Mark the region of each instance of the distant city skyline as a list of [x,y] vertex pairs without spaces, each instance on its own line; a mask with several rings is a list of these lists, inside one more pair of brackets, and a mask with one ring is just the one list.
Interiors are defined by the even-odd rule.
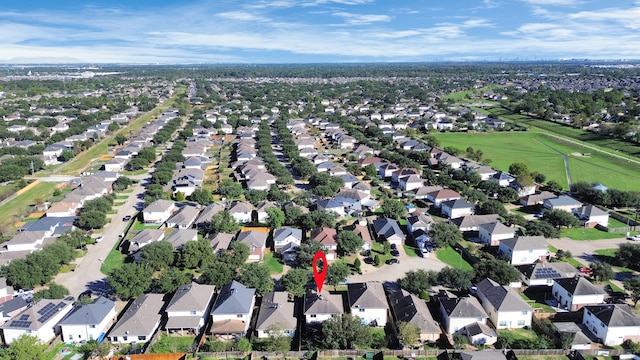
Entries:
[[488,61],[590,59],[595,60],[640,59],[640,0],[446,0],[216,0],[183,2],[170,0],[141,1],[109,0],[92,2],[76,0],[32,0],[4,5],[0,13],[0,63],[134,63],[147,64],[222,63],[328,63],[375,62]]

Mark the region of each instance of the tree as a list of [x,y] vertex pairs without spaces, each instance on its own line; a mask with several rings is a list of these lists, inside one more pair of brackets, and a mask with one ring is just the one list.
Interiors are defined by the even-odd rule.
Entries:
[[440,248],[448,246],[452,246],[459,242],[464,240],[461,231],[454,225],[443,222],[441,222],[433,225],[430,230],[429,233],[431,240],[435,246]]
[[107,282],[116,295],[122,299],[127,300],[138,297],[150,289],[152,283],[153,269],[149,267],[140,265],[133,263],[126,263],[107,277]]
[[352,254],[358,252],[362,247],[364,243],[363,239],[355,233],[351,231],[341,230],[343,231],[339,232],[336,238],[337,243],[343,251],[344,253],[348,254]]
[[211,192],[207,190],[203,189],[195,189],[189,197],[190,200],[202,205],[206,205],[212,202],[213,201],[213,197]]
[[248,245],[236,241],[231,243],[231,244],[227,250],[223,251],[219,254],[218,259],[229,266],[234,271],[240,268],[244,264],[245,264],[249,256],[250,250]]
[[562,227],[575,227],[579,225],[579,219],[571,213],[563,210],[556,209],[549,211],[544,214],[543,220],[547,222],[553,226],[559,229]]
[[555,254],[555,261],[565,261],[571,258],[572,257],[572,253],[570,251],[566,251],[562,249],[558,249]]
[[274,202],[281,204],[283,204],[288,201],[290,200],[290,195],[286,192],[282,190],[275,186],[272,186],[268,192],[267,195],[267,199]]
[[291,349],[291,337],[284,333],[283,327],[278,323],[268,326],[265,332],[267,335],[267,339],[263,342],[264,346],[262,350],[270,352],[278,352],[282,353],[287,352]]
[[267,221],[268,226],[274,229],[278,229],[279,228],[284,224],[285,220],[285,216],[284,212],[280,209],[276,207],[270,207],[265,210],[268,216]]
[[336,287],[339,283],[345,281],[350,274],[350,270],[349,266],[345,263],[341,262],[336,262],[336,263],[329,265],[327,270],[325,282],[329,285]]
[[77,220],[77,224],[81,229],[88,230],[97,229],[101,228],[105,225],[107,221],[105,213],[97,210],[90,210],[88,211],[82,210]]
[[615,276],[615,272],[610,264],[603,262],[599,261],[595,261],[591,263],[590,269],[592,270],[591,277],[596,281],[606,281],[610,280]]
[[392,199],[385,199],[382,204],[381,207],[384,216],[389,218],[398,219],[402,217],[406,212],[405,207],[401,200],[390,198]]
[[515,177],[519,177],[523,174],[528,174],[530,173],[527,165],[523,163],[512,163],[509,167],[509,173]]
[[173,267],[168,267],[170,268],[165,269],[159,277],[153,281],[153,287],[156,292],[161,293],[172,293],[176,291],[180,286],[185,285],[191,283],[192,277],[184,273],[177,268]]
[[47,345],[42,343],[37,337],[24,334],[11,342],[11,344],[0,353],[0,360],[40,360],[45,358]]
[[337,215],[335,212],[331,212],[323,210],[321,211],[312,211],[306,214],[301,217],[301,224],[304,229],[308,230],[317,228],[325,226],[326,227],[334,228]]
[[551,180],[547,182],[545,186],[546,189],[551,192],[558,193],[562,191],[562,185],[560,185],[557,181],[553,180]]
[[412,346],[419,343],[420,338],[420,329],[415,325],[409,322],[400,321],[398,324],[398,341],[404,346]]
[[219,288],[232,281],[234,277],[234,270],[230,269],[229,265],[221,261],[216,259],[216,260],[209,262],[204,266],[202,270],[202,274],[200,280],[205,283],[214,285]]
[[423,269],[419,269],[417,270],[411,270],[406,273],[404,277],[399,280],[399,283],[402,288],[407,290],[415,294],[419,294],[423,291],[429,290],[432,284],[436,283],[438,275],[438,273],[431,270],[427,271]]
[[370,180],[375,178],[378,173],[378,171],[374,165],[372,164],[368,164],[370,165],[366,165],[363,169],[365,173],[365,175],[364,179],[366,180]]
[[477,210],[477,214],[497,214],[501,216],[506,216],[507,212],[504,206],[500,201],[494,200],[488,200],[480,205]]
[[219,212],[214,215],[209,223],[205,226],[205,230],[209,233],[213,234],[222,233],[235,233],[240,229],[240,225],[236,221],[235,219],[228,210],[224,210]]
[[636,276],[634,276],[624,281],[624,287],[627,292],[630,292],[632,301],[634,302],[634,307],[636,307],[638,302],[639,300],[640,302],[640,277]]
[[83,353],[87,359],[92,358],[106,358],[111,350],[111,343],[107,341],[102,341],[104,342],[99,343],[95,340],[90,340],[85,343],[79,347],[79,351]]
[[518,191],[513,188],[509,187],[501,187],[498,191],[497,200],[503,203],[509,203],[517,201],[519,197]]
[[74,157],[74,153],[72,151],[68,150],[64,149],[59,157],[60,161],[65,162],[66,162],[70,160]]
[[285,274],[281,278],[281,283],[287,292],[296,297],[301,297],[305,294],[306,290],[305,286],[312,278],[311,273],[305,269],[301,269],[295,268],[290,270]]
[[256,190],[248,189],[250,190],[245,190],[244,194],[245,196],[245,200],[249,202],[255,206],[261,202],[267,199],[267,192],[262,190]]
[[273,291],[274,285],[273,279],[271,277],[269,268],[266,264],[253,262],[253,263],[244,264],[237,279],[241,283],[250,288],[255,288],[258,294],[262,295],[270,291]]
[[321,251],[326,252],[320,242],[314,240],[310,240],[301,243],[296,256],[296,260],[298,267],[305,268],[312,266],[312,262],[316,252]]
[[127,137],[121,134],[117,134],[114,138],[114,139],[118,145],[122,145],[127,142]]
[[486,278],[489,278],[502,285],[507,285],[512,282],[518,281],[520,278],[520,273],[512,265],[505,261],[493,258],[488,258],[480,261],[474,265],[475,279],[476,281],[480,281]]
[[213,250],[208,240],[204,240],[188,241],[183,245],[178,254],[177,265],[184,268],[194,269],[203,265],[208,260],[214,257]]
[[41,299],[62,299],[70,294],[69,290],[65,287],[61,285],[55,283],[51,283],[47,289],[38,291],[34,293],[33,297],[33,301],[36,302]]
[[133,181],[129,178],[124,176],[120,176],[114,181],[112,186],[114,191],[120,191],[125,190],[131,186],[132,184],[133,186]]
[[361,322],[360,318],[347,314],[335,315],[330,319],[325,321],[322,325],[323,344],[325,349],[351,349],[356,346],[362,347],[366,347],[372,342],[372,336],[370,328]]
[[141,265],[148,266],[157,271],[165,268],[173,264],[174,260],[173,246],[170,242],[164,241],[156,241],[143,247],[140,251],[140,257],[139,262]]
[[450,288],[461,289],[467,288],[471,285],[474,274],[472,271],[468,271],[456,268],[448,267],[444,267],[438,274],[438,282],[445,286]]
[[220,185],[218,191],[221,195],[227,198],[231,199],[240,197],[242,195],[243,191],[241,184],[233,182],[229,179],[225,179]]
[[526,235],[531,236],[543,236],[549,238],[558,238],[560,235],[560,231],[552,226],[549,222],[534,220],[526,223],[524,227],[526,232]]
[[640,244],[624,243],[619,245],[619,247],[615,254],[614,259],[616,263],[621,266],[626,267],[638,268],[637,259],[640,258]]
[[235,351],[244,352],[250,352],[252,349],[252,345],[250,341],[246,338],[244,337],[240,337],[233,345],[232,349]]

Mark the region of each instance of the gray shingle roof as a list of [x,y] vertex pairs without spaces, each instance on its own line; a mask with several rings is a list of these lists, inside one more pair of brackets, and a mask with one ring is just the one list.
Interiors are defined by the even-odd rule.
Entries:
[[256,325],[256,330],[266,330],[269,326],[277,324],[281,325],[285,329],[295,329],[297,324],[297,320],[295,316],[295,303],[288,301],[288,294],[285,292],[269,292],[264,295],[262,300]]
[[91,303],[77,307],[66,317],[58,325],[93,325],[101,323],[104,319],[115,307],[115,302],[103,297],[99,297]]
[[383,286],[380,282],[365,282],[363,283],[352,283],[348,284],[348,292],[347,290],[349,305],[350,308],[357,307],[368,309],[387,309],[388,306]]
[[520,296],[512,289],[499,284],[492,280],[487,278],[476,284],[477,291],[482,293],[497,311],[504,311],[508,312],[519,311],[532,311],[531,306],[526,303],[521,296]]
[[425,301],[412,294],[411,294],[404,290],[400,290],[389,293],[389,299],[396,321],[410,322],[418,327],[423,334],[441,333],[441,329],[438,323],[433,318]]
[[558,279],[554,282],[566,290],[569,293],[575,296],[583,295],[606,294],[604,290],[596,286],[586,279],[580,276],[576,276],[578,277]]
[[320,295],[315,291],[309,291],[305,294],[304,303],[304,314],[340,314],[344,313],[342,295],[338,294],[331,294],[325,289]]
[[547,244],[546,239],[542,236],[521,236],[514,238],[501,240],[501,244],[503,244],[514,251],[521,251],[532,250],[547,249]]
[[255,294],[255,289],[246,287],[242,284],[234,280],[221,288],[211,313],[212,315],[233,314],[247,314],[252,311],[251,307]]
[[440,301],[445,311],[450,318],[477,318],[481,317],[486,319],[488,316],[476,298],[472,297],[464,297],[460,298],[449,298]]
[[151,333],[157,326],[162,316],[162,312],[164,305],[163,298],[165,294],[146,294],[139,297],[131,303],[124,313],[108,334],[109,337],[114,337],[144,335]]
[[585,308],[609,327],[617,327],[640,326],[640,318],[633,314],[627,304],[611,304],[607,305],[585,306]]
[[166,310],[167,312],[174,311],[205,311],[209,305],[215,290],[215,285],[210,285],[194,283],[179,286],[169,303]]

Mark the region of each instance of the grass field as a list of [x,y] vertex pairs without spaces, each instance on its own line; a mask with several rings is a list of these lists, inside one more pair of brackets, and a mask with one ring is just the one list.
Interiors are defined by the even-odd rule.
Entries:
[[[615,158],[551,136],[542,132],[532,130],[525,132],[484,133],[441,133],[437,135],[443,146],[453,146],[463,151],[469,146],[483,151],[485,159],[491,159],[491,166],[501,170],[508,170],[509,165],[515,162],[523,162],[533,171],[538,171],[546,175],[547,180],[554,180],[561,184],[564,189],[568,188],[562,155],[552,149],[555,149],[567,155],[572,182],[585,181],[590,183],[599,182],[609,187],[624,190],[637,190],[637,178],[640,173],[640,166],[630,163],[626,160]],[[587,152],[590,156],[577,156]]]
[[461,268],[464,270],[473,270],[473,267],[461,257],[460,253],[451,247],[449,247],[442,249],[438,249],[436,252],[436,257],[441,261],[450,266],[454,268]]
[[607,232],[598,230],[594,228],[570,228],[568,229],[561,229],[561,236],[569,238],[575,240],[600,240],[625,237],[624,233]]
[[37,202],[46,201],[52,196],[54,190],[60,183],[48,182],[41,182],[29,190],[9,201],[2,206],[0,206],[0,228],[9,230],[13,223],[21,219],[23,215],[27,215],[29,207]]
[[270,270],[270,274],[278,274],[282,273],[284,268],[283,264],[279,262],[277,258],[274,258],[273,253],[269,252],[264,255],[263,262],[269,269]]

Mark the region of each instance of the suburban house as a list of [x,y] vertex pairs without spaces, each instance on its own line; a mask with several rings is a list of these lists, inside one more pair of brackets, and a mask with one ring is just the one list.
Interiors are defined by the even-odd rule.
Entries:
[[252,216],[254,207],[251,203],[238,201],[239,202],[235,202],[230,206],[229,211],[233,218],[239,223],[248,223],[252,221]]
[[388,295],[391,308],[396,324],[400,322],[406,322],[411,323],[420,329],[420,342],[426,342],[433,343],[439,340],[442,332],[439,324],[434,320],[428,307],[425,301],[416,296],[402,289],[398,289],[390,292]]
[[531,264],[537,261],[543,261],[547,260],[549,253],[546,240],[543,236],[521,236],[514,238],[501,240],[498,249],[499,253],[509,258],[512,265]]
[[231,243],[235,237],[235,234],[223,233],[216,233],[218,234],[213,234],[209,236],[210,243],[215,254],[219,254],[223,251],[228,249]]
[[442,202],[440,207],[442,215],[444,215],[451,219],[459,218],[465,216],[472,215],[476,206],[463,199],[456,199]]
[[403,245],[405,240],[405,236],[396,220],[388,218],[378,218],[374,220],[372,226],[377,239],[380,241],[386,241],[399,247]]
[[333,197],[334,200],[341,204],[344,212],[348,213],[352,210],[361,211],[368,205],[371,203],[370,195],[366,193],[353,189],[344,189],[339,192]]
[[200,209],[194,206],[190,206],[186,205],[188,206],[183,206],[177,211],[168,219],[166,221],[166,227],[171,228],[175,227],[179,229],[187,229],[191,228],[195,221],[198,216]]
[[347,284],[347,295],[350,312],[352,316],[358,316],[363,324],[371,326],[385,327],[387,322],[388,306],[387,301],[382,283],[378,282],[364,282],[362,283],[351,283]]
[[606,227],[608,226],[609,218],[609,213],[591,204],[588,204],[574,210],[574,214],[580,219],[584,227],[594,227],[600,225]]
[[107,336],[108,340],[113,343],[126,344],[149,341],[159,326],[164,310],[165,305],[163,300],[164,294],[144,294],[133,301],[124,313],[120,317],[116,324],[112,327]]
[[585,306],[583,314],[582,324],[587,327],[592,334],[599,339],[601,343],[607,346],[615,346],[623,344],[627,339],[636,342],[640,341],[640,319],[632,312],[630,307],[626,304],[607,304],[605,305]]
[[179,251],[183,247],[186,242],[190,241],[194,241],[198,240],[198,233],[196,229],[175,229],[170,232],[164,240],[172,244],[174,251]]
[[146,223],[154,223],[161,224],[165,222],[177,209],[175,202],[170,200],[158,199],[143,209],[143,221]]
[[258,317],[255,326],[258,338],[269,338],[269,330],[276,329],[280,330],[280,335],[294,337],[297,325],[296,310],[297,307],[295,301],[289,301],[289,296],[287,292],[281,291],[265,293],[259,309]]
[[64,199],[60,201],[53,204],[47,209],[46,214],[47,217],[65,217],[76,216],[83,205],[80,202],[66,201]]
[[560,210],[570,212],[570,213],[580,208],[584,205],[581,202],[567,195],[561,195],[557,197],[545,200],[543,204],[543,208],[550,210]]
[[486,325],[489,316],[475,297],[463,297],[459,298],[455,297],[453,298],[448,298],[440,299],[440,304],[439,308],[442,319],[442,324],[446,332],[450,334],[454,334],[457,333],[466,326],[473,323],[478,322]]
[[200,213],[197,218],[195,222],[196,227],[202,224],[205,224],[211,221],[214,215],[226,209],[228,203],[221,201],[219,202],[213,202],[207,205]]
[[334,212],[340,216],[346,216],[345,210],[343,204],[333,199],[319,199],[314,203],[313,207],[318,211],[325,211]]
[[584,307],[582,306],[603,304],[606,293],[603,289],[596,286],[582,276],[577,276],[572,278],[557,279],[552,286],[552,295],[558,303],[558,307],[572,311],[576,311]]
[[57,335],[56,326],[73,308],[73,301],[63,300],[55,300],[43,299],[30,307],[17,314],[10,320],[3,324],[0,328],[2,331],[4,343],[8,345],[18,338],[23,335],[29,335],[38,338],[41,342],[46,344],[53,340]]
[[419,211],[413,211],[407,219],[407,229],[409,233],[413,233],[418,230],[422,230],[426,232],[430,231],[430,227],[433,223],[433,220],[430,214]]
[[282,254],[284,262],[294,261],[296,257],[296,248],[300,246],[302,239],[302,230],[300,229],[289,227],[282,227],[275,230],[273,234],[274,252]]
[[480,225],[485,224],[492,222],[499,221],[501,217],[497,214],[485,214],[483,215],[471,215],[451,220],[450,222],[458,227],[460,231],[479,231]]
[[20,296],[16,296],[16,297],[6,301],[0,303],[0,325],[4,324],[8,321],[12,319],[18,314],[25,310],[29,305],[25,299]]
[[535,262],[537,263],[520,265],[516,266],[516,268],[521,274],[522,281],[528,286],[552,286],[557,279],[572,278],[578,275],[578,270],[572,265],[566,262]]
[[266,248],[266,243],[269,232],[257,230],[247,230],[249,231],[244,231],[238,234],[237,241],[244,244],[248,246],[250,251],[249,256],[247,261],[260,261],[263,259]]
[[407,175],[400,177],[398,182],[399,186],[402,191],[411,191],[419,188],[423,186],[424,182],[424,178],[423,180],[419,175]]
[[160,241],[164,239],[165,235],[164,230],[158,229],[144,229],[135,234],[128,242],[128,246],[127,250],[129,253],[133,253],[139,250],[143,247],[156,241]]
[[81,341],[98,340],[102,338],[117,319],[116,304],[112,301],[104,297],[100,296],[91,303],[78,306],[67,316],[63,320],[58,323],[62,333],[62,341],[65,343],[76,343]]
[[460,194],[450,189],[441,189],[439,190],[433,191],[427,194],[426,198],[433,203],[436,208],[439,208],[443,202],[452,200],[456,200],[461,199]]
[[335,229],[327,227],[322,227],[311,230],[311,239],[318,242],[322,244],[323,248],[326,252],[325,253],[327,261],[332,261],[337,259],[337,251],[338,245],[336,241],[337,233]]
[[321,323],[329,319],[334,315],[341,315],[344,313],[342,295],[340,294],[331,294],[325,289],[320,294],[312,290],[308,290],[304,298],[304,307],[303,311],[306,324]]
[[359,224],[357,221],[351,225],[344,228],[344,230],[353,232],[362,238],[363,244],[361,250],[366,251],[372,249],[373,245],[373,240],[370,233],[368,226],[366,225],[366,221],[362,220]]
[[506,329],[530,327],[531,325],[533,310],[513,288],[501,285],[492,280],[487,278],[476,284],[476,295],[480,301],[482,306],[489,316],[490,319],[496,329]]
[[11,300],[14,298],[15,290],[12,286],[8,285],[5,277],[0,277],[0,304]]
[[542,192],[529,195],[521,198],[519,202],[523,206],[528,206],[543,205],[545,200],[551,199],[556,197],[557,195],[551,192],[547,191],[542,191]]
[[501,240],[511,239],[515,237],[515,228],[508,227],[499,221],[496,221],[488,223],[479,225],[479,237],[481,242],[490,246],[499,246]]
[[249,327],[255,303],[255,289],[245,287],[244,285],[234,280],[221,288],[214,304],[211,314],[212,323],[211,328],[211,335],[227,338],[237,338],[245,335]]
[[168,304],[165,311],[167,319],[165,329],[169,332],[177,332],[184,336],[185,333],[198,335],[203,326],[206,324],[208,313],[215,291],[215,285],[192,283],[191,284],[183,285],[178,288]]

